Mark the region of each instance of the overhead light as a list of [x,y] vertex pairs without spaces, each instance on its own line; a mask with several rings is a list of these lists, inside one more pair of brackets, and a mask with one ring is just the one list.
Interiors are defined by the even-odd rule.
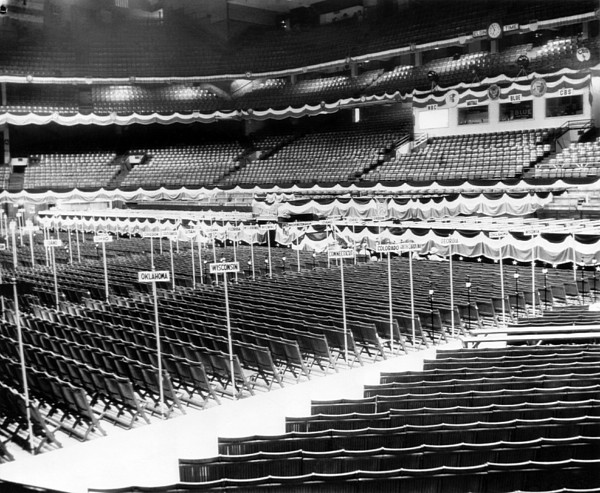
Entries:
[[0,15],[6,15],[7,13],[7,6],[5,4],[1,4],[3,5],[0,5]]

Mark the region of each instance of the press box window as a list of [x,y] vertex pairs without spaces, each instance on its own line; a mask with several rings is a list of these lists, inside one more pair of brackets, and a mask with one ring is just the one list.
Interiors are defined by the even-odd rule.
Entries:
[[500,121],[506,121],[526,119],[533,119],[533,101],[529,100],[530,101],[521,101],[517,103],[506,103],[500,105]]
[[489,119],[489,113],[487,104],[480,106],[470,106],[459,108],[458,113],[458,125],[473,124],[479,124],[488,123]]
[[571,95],[567,96],[554,98],[548,98],[546,101],[546,117],[555,117],[562,116],[579,115],[583,114],[583,95]]

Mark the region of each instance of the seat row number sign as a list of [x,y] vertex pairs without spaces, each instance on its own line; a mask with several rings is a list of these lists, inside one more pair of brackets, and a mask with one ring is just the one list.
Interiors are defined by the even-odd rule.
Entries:
[[224,262],[220,263],[213,263],[209,264],[210,273],[215,274],[233,272],[239,272],[239,262]]
[[161,282],[166,282],[170,281],[170,271],[139,271],[138,274],[138,282],[144,283]]

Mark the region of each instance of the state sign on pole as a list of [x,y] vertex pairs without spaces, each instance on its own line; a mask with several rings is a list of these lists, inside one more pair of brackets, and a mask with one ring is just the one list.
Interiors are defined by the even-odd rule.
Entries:
[[96,243],[109,243],[113,241],[112,236],[108,235],[95,235],[93,238],[93,242]]
[[45,240],[44,241],[44,247],[49,248],[59,247],[63,246],[63,244],[62,240],[58,239],[47,239]]
[[328,253],[328,257],[331,259],[348,258],[352,258],[356,255],[354,249],[347,248],[345,249],[329,250]]
[[138,282],[144,283],[161,282],[166,282],[170,281],[170,271],[138,271]]
[[211,274],[217,274],[233,272],[239,272],[239,262],[223,262],[221,263],[213,263],[209,264],[209,270]]
[[294,226],[300,228],[309,227],[314,226],[312,225],[316,223],[312,221],[300,221],[296,222],[288,223],[289,226]]
[[501,239],[507,236],[508,233],[504,231],[491,231],[489,234],[489,238],[492,239]]
[[163,236],[161,232],[153,231],[149,231],[151,232],[146,232],[142,233],[142,237],[145,238],[160,238]]
[[400,243],[401,251],[407,252],[420,251],[424,246],[424,244],[413,243],[411,242],[408,242],[404,243]]
[[525,235],[530,236],[536,236],[540,234],[540,229],[539,229],[531,228],[533,229],[528,229],[523,231],[522,233]]
[[377,242],[375,251],[378,253],[383,253],[400,252],[401,250],[401,245],[397,243],[393,243],[385,244],[378,243]]
[[457,238],[451,237],[441,238],[440,244],[445,245],[455,245],[460,243],[460,240]]

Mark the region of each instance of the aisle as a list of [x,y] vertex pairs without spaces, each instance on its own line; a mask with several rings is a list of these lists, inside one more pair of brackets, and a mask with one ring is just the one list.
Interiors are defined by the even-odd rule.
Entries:
[[[178,482],[178,458],[208,458],[217,454],[217,437],[239,437],[257,434],[282,434],[285,430],[285,416],[301,416],[310,414],[310,401],[343,398],[361,398],[364,384],[377,383],[381,371],[421,370],[423,358],[434,358],[435,348],[423,351],[329,375],[238,401],[224,401],[223,405],[203,410],[188,409],[188,414],[164,422],[156,421],[151,425],[113,434],[84,443],[78,443],[35,457],[23,456],[13,462],[0,465],[0,479],[21,482],[37,486],[53,488],[71,493],[87,493],[88,488],[116,488],[126,486],[159,486]],[[439,347],[459,347],[458,341]]]

